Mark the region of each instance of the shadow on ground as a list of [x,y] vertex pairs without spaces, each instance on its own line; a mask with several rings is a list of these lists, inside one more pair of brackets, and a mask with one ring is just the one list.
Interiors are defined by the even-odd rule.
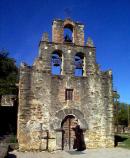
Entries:
[[87,154],[85,152],[81,151],[65,151],[72,155],[76,155]]
[[128,139],[129,138],[127,138],[124,136],[115,135],[115,138],[114,143],[115,147],[119,145],[117,144],[120,142],[122,142]]
[[16,158],[16,155],[12,154],[8,154],[5,158]]

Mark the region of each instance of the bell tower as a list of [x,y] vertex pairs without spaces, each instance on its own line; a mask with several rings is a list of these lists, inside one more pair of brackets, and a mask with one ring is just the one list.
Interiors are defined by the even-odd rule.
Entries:
[[64,43],[66,42],[64,38],[65,38],[64,35],[64,29],[67,28],[71,30],[72,32],[72,43],[75,45],[84,46],[84,25],[80,23],[76,22],[74,22],[70,19],[65,19],[64,21],[60,20],[54,20],[52,24],[52,42],[57,43]]

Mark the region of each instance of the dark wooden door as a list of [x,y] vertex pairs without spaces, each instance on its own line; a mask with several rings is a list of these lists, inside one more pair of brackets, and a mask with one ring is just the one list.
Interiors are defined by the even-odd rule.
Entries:
[[63,132],[62,135],[62,149],[64,150],[68,150],[73,149],[74,140],[75,136],[75,132],[74,132],[73,128],[75,128],[75,120],[74,116],[70,116],[72,115],[68,116],[63,120],[62,125]]

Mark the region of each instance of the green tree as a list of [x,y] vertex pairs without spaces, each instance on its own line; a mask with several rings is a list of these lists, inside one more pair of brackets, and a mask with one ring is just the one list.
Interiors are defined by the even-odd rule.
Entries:
[[16,85],[16,84],[18,81],[18,69],[17,67],[14,59],[9,57],[9,55],[8,51],[4,50],[0,50],[0,98],[2,95],[9,94],[17,94],[17,90],[18,92]]
[[130,123],[130,117],[129,119],[130,115],[129,117],[130,113],[130,105],[125,103],[122,103],[118,101],[118,102],[115,103],[115,107],[116,107],[114,111],[114,122],[116,129],[117,134],[119,131],[118,130],[118,126],[122,127],[122,131],[124,131],[124,129],[126,126],[127,128]]
[[118,120],[119,124],[124,126],[128,126],[128,107],[127,109],[128,105],[125,103],[119,103],[119,107],[118,116]]
[[118,132],[118,124],[119,126],[118,117],[119,103],[119,101],[118,101],[120,97],[120,96],[117,91],[113,91],[113,101],[114,115],[114,123],[117,134]]
[[119,102],[120,95],[119,95],[117,91],[113,91],[113,97],[114,113],[114,122],[116,131],[118,134],[118,126],[121,125],[124,131],[124,127],[128,127],[126,126],[130,125],[130,105],[128,104]]

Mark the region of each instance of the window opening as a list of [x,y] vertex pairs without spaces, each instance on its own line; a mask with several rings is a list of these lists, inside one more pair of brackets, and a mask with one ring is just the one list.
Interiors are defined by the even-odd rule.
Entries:
[[65,94],[65,100],[73,100],[73,89],[66,89]]

